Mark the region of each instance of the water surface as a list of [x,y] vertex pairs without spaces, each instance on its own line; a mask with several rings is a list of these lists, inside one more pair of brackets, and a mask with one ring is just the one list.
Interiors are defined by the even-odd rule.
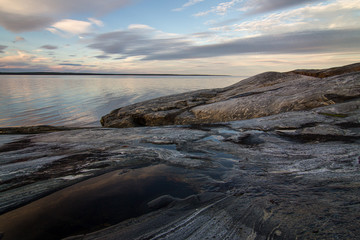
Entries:
[[55,76],[33,75],[0,75],[0,127],[28,126],[33,125],[76,126],[78,127],[93,126],[100,126],[99,119],[104,115],[117,108],[138,102],[162,96],[178,93],[201,89],[225,87],[241,80],[243,78],[235,77],[207,77],[159,76],[76,76],[67,75]]
[[184,198],[197,192],[191,185],[183,181],[183,176],[188,170],[162,165],[158,165],[132,170],[124,174],[122,170],[114,171],[79,183],[64,189],[17,209],[4,214],[0,216],[0,229],[4,234],[4,240],[20,239],[25,240],[48,239],[60,239],[72,235],[80,234],[95,231],[112,225],[120,222],[126,219],[136,217],[151,211],[147,204],[151,200],[164,195],[169,195],[179,198]]

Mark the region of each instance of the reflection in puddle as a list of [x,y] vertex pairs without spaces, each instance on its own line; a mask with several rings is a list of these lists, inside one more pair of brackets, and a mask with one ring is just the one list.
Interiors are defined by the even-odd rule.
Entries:
[[15,141],[24,137],[26,135],[8,135],[2,134],[4,135],[0,135],[0,147],[5,144]]
[[183,170],[175,167],[171,167],[163,165],[157,165],[134,170],[124,173],[121,171],[116,171],[105,174],[74,185],[25,206],[0,216],[0,232],[4,232],[4,240],[9,239],[59,239],[67,236],[94,231],[117,223],[126,219],[141,215],[150,211],[147,205],[148,202],[160,196],[167,194],[179,198],[183,198],[192,194],[196,193],[190,186],[182,180],[181,175]]

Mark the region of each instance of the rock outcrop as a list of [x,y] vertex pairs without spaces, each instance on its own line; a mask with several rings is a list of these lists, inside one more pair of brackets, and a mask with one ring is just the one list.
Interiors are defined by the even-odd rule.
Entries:
[[356,63],[352,64],[340,67],[336,67],[327,69],[311,69],[313,70],[305,69],[300,69],[292,71],[290,72],[295,73],[310,76],[321,78],[329,77],[337,75],[345,74],[346,73],[359,72],[360,70],[360,65],[359,63]]
[[113,111],[101,119],[101,124],[106,127],[124,127],[192,124],[222,122],[255,118],[291,111],[306,110],[343,102],[360,97],[360,71],[360,63],[347,66],[325,70],[298,70],[286,73],[269,72],[257,75],[225,88],[219,89],[204,90],[158,98],[124,107]]

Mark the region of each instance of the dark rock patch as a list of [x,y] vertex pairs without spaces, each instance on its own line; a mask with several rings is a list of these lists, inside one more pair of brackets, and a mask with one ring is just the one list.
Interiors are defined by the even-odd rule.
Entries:
[[34,134],[45,133],[61,131],[65,131],[79,129],[79,128],[63,127],[44,125],[40,125],[38,126],[18,127],[0,128],[0,134]]
[[18,150],[27,148],[31,146],[32,146],[31,139],[26,138],[16,141],[4,144],[3,146],[0,146],[0,152],[9,152]]
[[341,142],[354,143],[358,141],[360,137],[350,136],[329,135],[311,134],[294,134],[278,133],[281,137],[291,141],[302,143],[306,143],[310,144],[316,142]]

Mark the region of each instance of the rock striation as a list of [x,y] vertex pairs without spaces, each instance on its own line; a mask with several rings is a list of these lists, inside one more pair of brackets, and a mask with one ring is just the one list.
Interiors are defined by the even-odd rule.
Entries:
[[[93,178],[102,174],[119,171],[104,179],[113,179],[115,175],[126,178],[137,176],[137,182],[148,183],[146,168],[159,166],[158,174],[167,174],[191,186],[197,193],[181,199],[166,192],[147,201],[152,210],[142,215],[122,221],[101,231],[78,235],[77,230],[64,235],[64,229],[57,235],[50,237],[54,239],[76,235],[68,239],[268,239],[354,239],[360,234],[358,213],[360,209],[359,199],[360,173],[360,99],[345,102],[304,111],[288,112],[265,117],[219,124],[205,124],[161,127],[84,129],[31,135],[17,139],[2,146],[0,150],[1,167],[0,202],[0,230],[12,239],[39,239],[49,237],[46,233],[58,225],[46,226],[52,222],[47,218],[42,222],[36,217],[29,214],[41,204],[36,201],[23,208],[18,207],[45,196],[62,188],[74,185],[59,196],[66,196],[84,189]],[[106,206],[104,198],[86,210],[103,209],[102,200]],[[23,214],[29,222],[26,228],[17,217]],[[32,223],[43,226],[44,230],[33,232],[35,228]],[[101,196],[110,189],[105,187],[96,194]],[[117,185],[116,189],[121,192],[130,191]],[[95,186],[101,185],[101,181],[93,180]],[[62,206],[62,210],[65,214],[69,210]],[[84,194],[86,204],[90,199]],[[55,196],[49,199],[63,199]],[[45,203],[53,202],[44,198]],[[55,213],[50,212],[51,220]],[[72,200],[70,206],[77,203]],[[75,224],[80,220],[74,219]]]
[[292,72],[285,73],[269,72],[257,75],[225,88],[219,89],[204,90],[158,98],[124,107],[115,110],[101,119],[101,124],[106,127],[130,127],[209,123],[232,121],[262,117],[289,111],[309,110],[314,108],[343,102],[360,97],[360,71],[360,63],[347,66],[325,70],[296,70]]
[[[0,235],[5,239],[215,239],[356,239],[360,234],[359,224],[360,198],[360,121],[359,72],[351,72],[320,79],[293,73],[264,73],[224,89],[205,90],[166,97],[116,110],[116,112],[132,109],[140,115],[129,115],[124,118],[113,118],[115,126],[141,126],[152,122],[161,125],[176,123],[177,119],[188,119],[189,124],[157,127],[72,129],[52,129],[47,126],[38,128],[44,133],[35,134],[36,128],[24,128],[24,134],[30,130],[31,135],[0,135],[0,199]],[[250,119],[230,121],[235,111],[242,118]],[[140,211],[135,214],[125,212],[135,205]],[[7,129],[5,133],[22,133],[14,129]],[[164,117],[172,111],[172,117]],[[177,105],[172,109],[164,107]],[[240,113],[246,109],[248,114]]]

